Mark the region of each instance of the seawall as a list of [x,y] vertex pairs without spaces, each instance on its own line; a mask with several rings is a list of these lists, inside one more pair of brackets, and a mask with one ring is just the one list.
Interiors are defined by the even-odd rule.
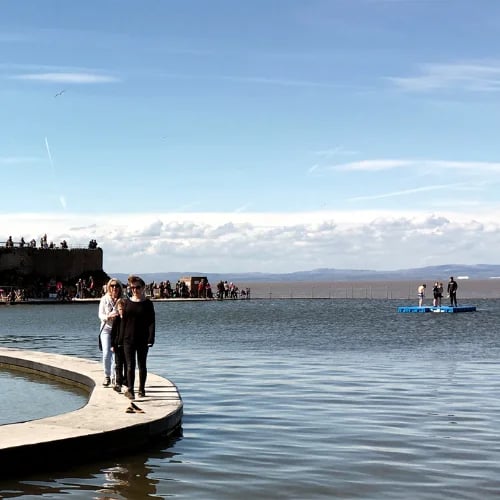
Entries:
[[95,272],[102,272],[103,264],[103,252],[101,248],[90,249],[78,248],[67,249],[57,248],[50,249],[25,247],[21,248],[17,247],[8,248],[0,246],[0,285],[16,285],[20,283],[30,283],[38,279],[45,280],[55,279],[59,281],[66,282],[80,276]]

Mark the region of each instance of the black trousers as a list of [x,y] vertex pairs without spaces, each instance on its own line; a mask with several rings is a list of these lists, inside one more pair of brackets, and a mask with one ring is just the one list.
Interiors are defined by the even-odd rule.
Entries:
[[457,303],[456,292],[450,292],[450,302],[451,306],[457,306]]
[[115,373],[116,385],[123,385],[128,386],[127,381],[127,366],[125,358],[124,349],[123,345],[115,348],[114,355],[115,353]]
[[139,373],[139,390],[144,391],[147,375],[147,363],[146,365],[148,350],[148,345],[142,345],[124,344],[124,351],[127,375],[127,386],[130,391],[134,392],[136,361],[137,358],[137,365]]

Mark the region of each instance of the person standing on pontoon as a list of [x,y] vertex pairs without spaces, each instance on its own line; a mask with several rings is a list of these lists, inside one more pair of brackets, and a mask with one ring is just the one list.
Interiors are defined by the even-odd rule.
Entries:
[[448,294],[450,299],[450,306],[452,307],[457,306],[457,300],[456,296],[458,285],[457,283],[452,276],[448,284],[447,291]]
[[424,298],[425,298],[425,294],[426,284],[420,284],[417,290],[417,294],[419,301],[419,307],[422,307]]

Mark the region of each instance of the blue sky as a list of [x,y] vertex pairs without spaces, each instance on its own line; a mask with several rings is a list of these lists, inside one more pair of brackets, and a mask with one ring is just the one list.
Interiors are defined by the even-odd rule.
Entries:
[[500,58],[497,51],[500,28],[500,2],[492,0],[256,0],[249,2],[190,0],[108,0],[77,2],[62,0],[3,0],[0,5],[0,166],[2,177],[2,237],[37,239],[44,233],[57,244],[64,238],[70,245],[85,245],[94,237],[104,250],[104,266],[107,273],[196,270],[206,272],[287,272],[319,268],[394,269],[440,264],[498,263],[500,225],[498,132],[500,128]]

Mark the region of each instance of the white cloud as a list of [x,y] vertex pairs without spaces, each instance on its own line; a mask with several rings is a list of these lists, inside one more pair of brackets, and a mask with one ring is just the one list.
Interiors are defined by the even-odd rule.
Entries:
[[107,83],[112,83],[121,81],[117,77],[102,74],[86,72],[46,72],[44,73],[30,73],[14,75],[10,77],[11,79],[24,80],[40,81],[53,83],[84,84]]
[[349,199],[350,202],[356,201],[360,201],[380,199],[393,197],[404,196],[411,194],[433,191],[440,190],[449,189],[455,187],[464,186],[464,184],[444,184],[440,185],[432,185],[409,189],[403,190],[380,194],[375,195],[363,196],[354,197]]
[[340,165],[333,167],[337,170],[360,171],[376,171],[387,170],[397,168],[413,166],[416,162],[414,160],[400,159],[374,159],[372,160],[364,160],[356,162],[352,162]]
[[[436,172],[440,170],[445,169],[468,171],[477,173],[478,171],[494,173],[500,173],[500,162],[455,161],[416,159],[403,159],[375,159],[352,162],[326,167],[326,169],[332,170],[355,171],[372,171],[374,172],[399,168],[410,168],[414,169],[425,168]],[[312,172],[314,168],[309,169]]]
[[163,224],[161,220],[156,220],[137,230],[135,232],[136,237],[155,237],[160,236],[161,232],[163,228]]
[[500,162],[483,162],[461,161],[463,162],[455,161],[428,161],[421,163],[432,168],[434,167],[438,169],[468,170],[474,172],[480,170],[483,172],[500,173]]
[[414,92],[424,92],[438,90],[458,90],[474,92],[495,92],[500,91],[500,61],[493,61],[490,62],[452,63],[446,64],[423,64],[418,66],[419,74],[407,77],[390,77],[387,79],[393,83],[402,90]]
[[71,246],[87,246],[89,240],[95,238],[104,251],[104,269],[108,272],[200,271],[207,272],[289,272],[323,267],[348,268],[394,269],[435,264],[460,263],[498,263],[497,249],[500,244],[500,206],[495,210],[472,213],[466,216],[462,213],[442,213],[370,211],[272,213],[208,213],[105,214],[101,216],[25,214],[2,214],[3,231],[13,237],[38,240],[43,233],[47,233],[49,240],[57,244],[65,238]]

